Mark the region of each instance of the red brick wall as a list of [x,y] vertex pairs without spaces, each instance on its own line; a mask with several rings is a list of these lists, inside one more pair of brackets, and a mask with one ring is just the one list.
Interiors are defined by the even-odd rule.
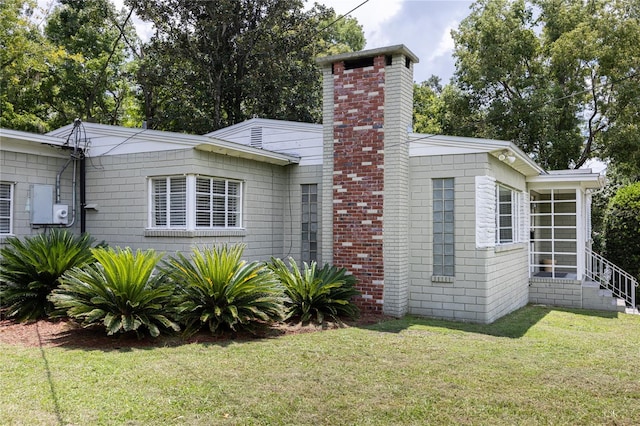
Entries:
[[385,56],[374,57],[374,66],[345,70],[344,62],[334,63],[334,145],[333,208],[334,222],[333,229],[334,265],[346,268],[356,276],[359,283],[358,288],[362,293],[357,302],[363,311],[382,313],[384,271],[383,262],[383,225],[382,221],[384,180],[384,163],[384,108]]

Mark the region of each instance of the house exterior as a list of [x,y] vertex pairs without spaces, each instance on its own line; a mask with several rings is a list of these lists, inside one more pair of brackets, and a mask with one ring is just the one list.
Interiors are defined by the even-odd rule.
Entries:
[[413,68],[419,59],[403,45],[319,58],[324,80],[322,125],[255,118],[205,135],[192,135],[76,122],[43,136],[3,129],[0,134],[0,245],[7,235],[25,236],[64,226],[114,245],[168,252],[189,251],[193,247],[223,243],[244,243],[248,260],[292,257],[299,261],[329,263],[346,268],[357,277],[362,294],[357,301],[363,310],[395,316],[411,314],[483,323],[489,323],[528,303],[616,310],[635,303],[628,294],[636,282],[616,279],[618,270],[590,252],[590,193],[602,186],[602,178],[589,170],[545,171],[513,144],[505,141],[418,134],[411,133]]

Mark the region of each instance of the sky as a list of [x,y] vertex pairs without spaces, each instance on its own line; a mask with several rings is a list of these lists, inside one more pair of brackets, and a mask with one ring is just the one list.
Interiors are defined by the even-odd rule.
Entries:
[[[369,49],[399,44],[403,44],[419,57],[420,61],[414,68],[414,81],[421,82],[426,80],[433,74],[441,78],[443,84],[447,83],[455,71],[455,62],[452,55],[454,45],[450,33],[452,29],[456,29],[461,21],[470,13],[469,7],[474,2],[459,0],[370,0],[348,15],[357,19],[364,31],[366,42],[365,49]],[[338,16],[345,14],[364,2],[364,0],[315,0],[317,2],[333,8]],[[141,38],[148,39],[151,35],[152,29],[149,24],[145,25],[139,20],[134,20]],[[124,0],[112,0],[118,9],[122,8]],[[312,7],[314,0],[306,0],[307,7]]]
[[[370,0],[348,16],[356,18],[363,28],[367,42],[365,48],[369,49],[399,44],[403,44],[419,57],[420,62],[414,66],[414,81],[419,82],[427,80],[432,74],[441,78],[443,84],[447,83],[455,71],[455,61],[452,55],[454,44],[450,34],[470,12],[472,1],[454,0]],[[317,1],[331,7],[341,16],[361,4],[365,0],[323,0]]]

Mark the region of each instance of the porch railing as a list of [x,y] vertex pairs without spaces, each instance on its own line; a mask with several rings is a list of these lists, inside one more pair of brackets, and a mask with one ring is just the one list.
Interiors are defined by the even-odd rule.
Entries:
[[636,308],[635,299],[636,287],[638,287],[638,281],[631,275],[615,265],[600,255],[587,248],[586,251],[586,266],[585,277],[590,280],[598,283],[603,287],[611,291],[615,297],[623,299],[627,305],[633,308]]

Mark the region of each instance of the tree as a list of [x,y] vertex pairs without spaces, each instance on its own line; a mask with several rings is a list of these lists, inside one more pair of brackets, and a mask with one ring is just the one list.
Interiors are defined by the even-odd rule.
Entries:
[[640,182],[621,187],[609,202],[604,221],[605,245],[605,254],[611,261],[640,280]]
[[213,2],[198,2],[183,0],[128,0],[128,4],[144,19],[154,23],[157,32],[143,49],[137,75],[144,106],[144,116],[150,127],[166,130],[205,133],[256,116],[317,123],[321,115],[321,92],[319,72],[314,62],[316,56],[341,42],[346,47],[361,48],[364,40],[361,28],[352,20],[343,21],[341,25],[327,25],[327,31],[319,31],[323,24],[336,17],[332,10],[320,6],[305,12],[300,0],[224,0]]
[[640,61],[640,22],[638,18],[639,2],[596,0],[479,0],[472,7],[472,12],[453,33],[457,63],[455,83],[468,98],[469,112],[481,120],[476,136],[512,140],[547,168],[581,167],[593,155],[619,160],[623,149],[630,149],[639,156],[640,146],[637,133],[628,127],[636,122],[640,110],[637,65]]
[[125,109],[128,99],[133,97],[134,84],[127,69],[130,58],[130,51],[123,38],[136,39],[135,32],[129,21],[130,15],[118,14],[110,0],[60,0],[60,4],[48,18],[45,33],[50,42],[65,49],[68,55],[57,70],[54,84],[47,94],[53,101],[51,121],[54,126],[66,125],[78,117],[86,121],[98,122],[106,124],[120,124],[127,113]]
[[42,94],[52,83],[53,76],[61,62],[68,56],[64,50],[54,46],[45,39],[37,26],[31,18],[34,12],[36,1],[16,0],[3,0],[0,4],[0,126],[20,130],[42,132],[48,130],[48,118],[49,104],[47,99],[43,99]]

